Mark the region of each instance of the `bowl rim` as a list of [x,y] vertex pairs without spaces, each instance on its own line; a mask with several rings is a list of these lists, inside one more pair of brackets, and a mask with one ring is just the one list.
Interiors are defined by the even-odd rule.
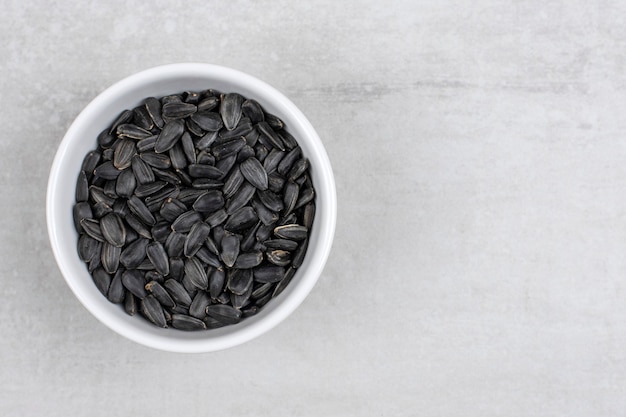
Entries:
[[[144,70],[121,79],[97,95],[78,115],[71,124],[58,147],[49,174],[46,198],[46,215],[49,241],[58,267],[64,279],[74,294],[85,308],[102,323],[117,333],[142,345],[169,352],[196,353],[216,351],[236,346],[251,340],[270,330],[289,316],[305,299],[319,278],[329,256],[336,228],[337,202],[335,183],[331,164],[323,144],[316,131],[303,113],[282,93],[262,80],[238,70],[218,65],[202,63],[180,63],[158,66]],[[310,141],[320,168],[323,182],[316,184],[316,189],[324,189],[324,201],[316,202],[317,212],[324,211],[319,242],[315,254],[315,263],[308,269],[295,290],[285,297],[264,317],[234,331],[201,339],[189,339],[150,334],[139,331],[133,325],[121,326],[107,319],[104,310],[90,302],[68,270],[67,260],[62,249],[61,231],[55,219],[59,216],[56,198],[61,187],[58,180],[63,168],[63,162],[73,143],[77,141],[76,136],[86,124],[100,112],[105,105],[128,90],[157,81],[182,77],[199,77],[215,78],[251,89],[260,95],[270,97],[273,104],[279,107],[283,115],[287,113],[292,120],[296,120],[300,128],[306,131],[306,141]]]

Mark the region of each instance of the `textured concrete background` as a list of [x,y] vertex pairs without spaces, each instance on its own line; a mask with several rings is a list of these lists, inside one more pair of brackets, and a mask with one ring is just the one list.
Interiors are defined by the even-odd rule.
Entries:
[[[611,416],[623,414],[626,404],[626,81],[626,6],[620,1],[341,1],[107,1],[4,0],[0,6],[0,144],[2,260],[0,299],[0,416],[134,415],[309,416]],[[282,90],[305,112],[323,139],[336,174],[339,206],[335,244],[323,276],[306,302],[281,325],[258,339],[228,351],[198,355],[169,354],[142,347],[111,332],[90,315],[73,296],[56,267],[47,239],[44,207],[47,177],[56,148],[77,113],[104,88],[124,77],[155,65],[189,61],[216,63],[247,71]]]

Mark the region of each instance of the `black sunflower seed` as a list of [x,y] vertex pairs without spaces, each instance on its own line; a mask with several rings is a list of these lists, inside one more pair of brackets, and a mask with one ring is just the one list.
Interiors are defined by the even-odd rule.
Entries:
[[115,213],[111,212],[100,219],[100,227],[102,234],[106,241],[112,245],[117,247],[121,247],[124,245],[126,237],[126,230],[123,222],[121,218]]
[[228,214],[233,214],[233,213],[247,205],[250,200],[251,200],[255,193],[256,189],[253,185],[249,183],[244,183],[239,189],[232,198],[228,200],[227,205],[226,203],[227,208],[226,210]]
[[212,253],[204,246],[199,248],[195,255],[200,261],[212,267],[217,268],[221,267],[222,265],[217,255]]
[[264,168],[262,164],[254,157],[250,157],[244,161],[240,164],[240,169],[242,174],[247,181],[255,187],[260,190],[267,190],[268,186],[268,178],[267,173]]
[[105,240],[102,234],[99,222],[93,219],[83,218],[80,222],[80,228],[92,238],[101,242],[104,242]]
[[269,282],[267,283],[261,284],[252,291],[251,298],[256,299],[258,299],[264,296],[270,292],[273,288],[274,287],[274,283]]
[[156,224],[156,220],[148,208],[142,200],[134,195],[129,198],[128,203],[127,203],[131,212],[135,214],[144,224],[148,225],[152,225]]
[[[169,159],[171,166],[175,169],[181,170],[186,168],[188,164],[188,161],[183,150],[182,141],[182,137],[181,140],[177,143],[168,151]],[[183,137],[189,137],[189,135],[186,131],[183,135]],[[163,154],[157,154],[160,155],[165,155]]]
[[262,223],[267,226],[271,225],[277,222],[279,218],[278,212],[274,212],[269,209],[257,198],[253,198],[251,202],[251,206],[253,207]]
[[82,231],[81,221],[84,219],[93,219],[94,215],[93,214],[92,207],[89,203],[85,202],[79,202],[74,205],[73,210],[73,218],[75,227],[78,232]]
[[266,157],[263,162],[263,166],[265,170],[268,174],[272,174],[276,173],[278,166],[284,157],[287,154],[279,149],[275,148],[270,151]]
[[291,262],[291,252],[280,249],[274,249],[266,252],[266,259],[271,263],[278,266],[288,266]]
[[[237,138],[230,140],[226,142],[214,145],[212,148],[213,155],[218,159],[222,159],[239,151],[246,145],[245,137],[237,137]],[[226,172],[229,170],[225,170],[222,172]]]
[[305,173],[309,167],[309,164],[308,159],[302,158],[298,160],[293,164],[293,165],[287,176],[291,180],[295,180]]
[[257,195],[262,204],[266,206],[270,211],[277,212],[283,210],[284,206],[282,199],[276,194],[269,190],[262,191],[258,190]]
[[281,266],[267,265],[257,267],[253,270],[254,276],[254,280],[260,283],[279,282],[284,277],[285,273],[285,268]]
[[219,103],[219,99],[214,96],[210,96],[205,98],[201,99],[197,106],[198,110],[198,112],[210,111],[216,108]]
[[[142,198],[155,194],[167,185],[167,183],[163,181],[157,181],[150,183],[142,184],[137,187],[134,192],[135,196]],[[158,204],[158,200],[157,202],[154,204]]]
[[136,143],[136,148],[138,152],[140,152],[153,151],[158,135],[154,135],[147,138],[140,140]]
[[119,304],[123,302],[125,298],[126,291],[123,285],[122,280],[122,276],[123,270],[118,270],[113,277],[108,290],[107,297],[109,301],[115,304]]
[[[152,133],[149,131],[141,128],[133,124],[126,123],[119,125],[116,129],[116,135],[120,138],[127,138],[139,140],[152,136]],[[132,117],[132,111],[131,114]]]
[[248,305],[250,300],[250,297],[252,293],[252,285],[250,285],[244,294],[237,294],[233,292],[230,295],[230,299],[231,305],[235,308],[240,310]]
[[303,226],[295,224],[287,224],[285,225],[279,226],[274,229],[274,233],[277,237],[286,239],[295,240],[297,241],[306,239],[308,235],[308,229]]
[[87,177],[91,178],[94,170],[99,163],[101,159],[101,152],[96,150],[97,151],[92,151],[88,153],[84,158],[81,167],[81,171],[86,173]]
[[222,96],[219,111],[224,123],[224,126],[229,130],[233,130],[237,126],[242,115],[242,106],[244,99],[240,94],[234,93],[229,93]]
[[268,248],[273,249],[281,249],[287,251],[293,251],[298,248],[298,244],[296,241],[285,239],[271,239],[264,241],[264,245]]
[[206,272],[202,266],[201,262],[195,257],[189,257],[185,262],[184,272],[186,276],[187,275],[194,286],[200,289],[208,289],[208,278]]
[[148,113],[145,106],[140,106],[133,109],[133,116],[132,123],[145,130],[150,131],[154,127],[154,123],[152,119]]
[[172,222],[179,216],[187,210],[186,205],[182,202],[175,198],[169,198],[165,199],[162,204],[159,212],[162,217],[168,222]]
[[262,108],[258,102],[252,99],[246,99],[242,104],[242,113],[247,117],[254,123],[260,122],[264,120],[264,114]]
[[96,268],[92,274],[92,278],[96,286],[101,293],[105,296],[107,296],[110,285],[112,279],[110,274],[106,272],[103,268]]
[[236,260],[234,264],[234,268],[243,269],[248,269],[253,268],[259,265],[263,260],[263,253],[259,251],[258,252],[254,252],[240,253]]
[[183,314],[172,314],[171,326],[177,329],[187,331],[191,331],[206,330],[206,326],[204,322],[200,319]]
[[140,237],[131,243],[122,250],[120,257],[120,263],[127,268],[135,268],[140,265],[142,261],[146,258],[146,250],[149,240],[145,238]]
[[170,295],[160,283],[154,280],[152,280],[145,285],[145,289],[155,297],[163,307],[172,308],[176,305],[173,299]]
[[251,269],[236,269],[232,270],[228,277],[227,288],[234,294],[241,295],[245,294],[252,285],[253,281],[253,273]]
[[154,97],[150,97],[144,100],[144,105],[149,115],[152,119],[157,127],[162,128],[164,124],[161,114],[162,114],[161,105],[160,101]]
[[225,229],[231,231],[236,231],[243,230],[255,224],[258,219],[256,213],[252,207],[247,206],[238,210],[230,215],[224,226]]
[[221,322],[228,324],[234,324],[239,322],[241,318],[241,311],[233,307],[228,305],[217,304],[207,306],[206,313],[210,316]]
[[101,247],[102,249],[102,243],[93,238],[86,234],[81,234],[78,240],[78,251],[80,259],[85,262],[89,262],[95,257],[100,257]]
[[114,166],[112,161],[106,161],[96,167],[93,172],[96,177],[102,178],[106,180],[113,180],[117,178],[121,171]]
[[125,291],[124,306],[124,308],[127,314],[131,316],[135,315],[137,311],[137,302],[135,296],[129,291]]
[[287,176],[296,161],[301,155],[301,150],[298,146],[287,153],[277,166],[277,172],[283,176]]
[[180,120],[173,120],[167,123],[166,123],[158,137],[156,141],[154,151],[158,153],[162,153],[167,151],[175,145],[182,135],[184,131],[184,123]]
[[171,257],[169,261],[170,263],[170,273],[169,277],[178,281],[181,281],[184,275],[184,262],[181,258],[177,257]]
[[140,270],[133,269],[125,270],[122,275],[122,281],[125,288],[132,293],[138,298],[141,299],[145,298],[147,294],[145,288],[145,280],[143,275]]
[[302,190],[299,196],[298,200],[295,205],[295,209],[297,209],[313,201],[314,197],[315,199],[315,194],[313,189],[311,188],[304,188],[306,189]]
[[192,206],[194,210],[204,213],[210,213],[220,209],[224,206],[224,200],[222,192],[218,190],[209,190],[198,197],[194,202]]
[[210,303],[210,296],[204,291],[198,291],[194,297],[189,307],[189,315],[198,319],[203,319],[206,315],[206,308]]
[[241,117],[240,121],[236,127],[232,130],[222,129],[220,130],[219,135],[222,140],[226,140],[246,135],[252,131],[254,127],[250,120],[250,119]]
[[168,169],[172,164],[169,156],[165,154],[148,151],[149,152],[144,152],[140,154],[140,158],[144,161],[150,166],[154,168],[161,169]]
[[189,175],[194,178],[200,178],[219,179],[223,177],[224,173],[214,166],[209,165],[197,164],[190,164],[187,168]]
[[179,257],[183,255],[184,248],[186,237],[183,233],[179,233],[173,230],[168,236],[165,242],[165,249],[170,257]]
[[308,243],[308,238],[303,241],[295,252],[294,251],[292,263],[293,268],[298,268],[302,265],[306,251],[307,251]]
[[137,182],[140,184],[150,183],[155,181],[155,176],[153,171],[149,165],[138,156],[140,155],[135,155],[132,159],[131,163],[131,167],[134,174]]
[[240,248],[241,251],[248,252],[253,250],[258,242],[256,239],[256,234],[258,230],[262,223],[262,222],[258,221],[255,225],[251,227],[245,232],[241,241]]
[[171,232],[170,224],[166,221],[160,221],[154,225],[150,230],[152,235],[152,240],[163,243],[167,240],[168,237]]
[[187,307],[191,304],[192,300],[191,298],[181,283],[173,279],[169,279],[165,281],[164,286],[167,290],[176,303],[176,304]]
[[76,186],[75,199],[76,202],[86,202],[89,197],[89,184],[87,176],[85,171],[81,171],[78,177]]
[[303,225],[309,229],[311,229],[313,222],[313,221],[315,214],[315,203],[311,201],[311,202],[307,203],[304,208],[303,219]]
[[223,268],[219,267],[212,271],[209,277],[209,286],[208,290],[211,298],[215,299],[222,293],[226,279],[226,274]]
[[239,167],[235,166],[230,172],[227,177],[224,183],[223,192],[225,198],[229,198],[233,196],[237,192],[239,188],[244,182],[244,178]]
[[201,112],[197,112],[191,116],[191,120],[197,124],[201,128],[206,131],[217,131],[223,126],[223,122],[221,116],[217,113],[206,111]]
[[150,321],[157,326],[163,328],[167,328],[167,322],[164,313],[163,308],[154,295],[150,295],[140,300],[141,311],[144,316]]
[[169,264],[168,255],[165,250],[163,246],[160,242],[151,242],[146,248],[146,252],[148,259],[152,262],[157,272],[158,272],[165,276],[169,274]]
[[262,135],[263,135],[268,139],[271,146],[279,149],[284,152],[286,149],[281,139],[271,126],[269,125],[268,121],[262,121],[257,124],[257,127]]
[[183,213],[177,217],[174,221],[171,226],[172,230],[182,233],[186,233],[190,231],[192,226],[197,222],[202,221],[202,217],[196,210],[190,210]]
[[114,274],[118,269],[120,260],[121,248],[113,245],[108,242],[104,242],[102,246],[101,257],[101,264],[103,268],[106,272],[110,274]]
[[238,236],[230,233],[225,233],[221,241],[221,259],[227,267],[232,268],[236,261],[239,254],[240,246],[240,240]]
[[129,198],[133,194],[137,184],[135,176],[132,170],[128,169],[121,172],[119,176],[117,177],[115,190],[117,195],[124,198]]
[[200,248],[209,236],[210,230],[210,226],[206,223],[201,221],[194,224],[188,234],[184,244],[184,256],[190,257],[194,255]]
[[207,133],[203,136],[195,143],[195,146],[198,150],[203,151],[201,150],[206,150],[214,143],[218,136],[218,131],[212,131],[214,132],[209,132]]
[[228,217],[228,215],[225,210],[221,209],[210,214],[205,220],[211,227],[214,227],[220,225],[224,223]]
[[113,208],[107,204],[102,202],[93,205],[92,209],[94,218],[99,219],[112,212]]
[[172,119],[181,119],[189,116],[193,114],[197,111],[196,105],[190,103],[178,102],[168,102],[163,105],[162,110],[162,115],[167,118]]
[[115,147],[113,159],[113,166],[119,170],[123,170],[131,166],[132,157],[136,154],[136,142],[129,139],[120,139]]
[[290,180],[285,184],[284,191],[283,201],[284,205],[284,209],[283,216],[286,216],[292,213],[296,206],[298,199],[300,191],[300,187],[294,182]]

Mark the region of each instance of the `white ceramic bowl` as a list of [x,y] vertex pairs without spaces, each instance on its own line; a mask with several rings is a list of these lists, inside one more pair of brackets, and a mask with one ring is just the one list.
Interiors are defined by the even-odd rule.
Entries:
[[[120,81],[97,96],[77,117],[62,140],[52,165],[47,190],[47,220],[50,242],[59,267],[68,285],[82,304],[98,319],[112,330],[138,343],[161,350],[176,352],[207,352],[228,348],[248,341],[271,329],[293,312],[310,292],[322,272],[331,248],[336,222],[336,193],[332,169],[323,145],[315,130],[297,107],[281,93],[267,84],[251,76],[235,70],[215,65],[190,63],[168,65],[145,70]],[[85,154],[97,146],[96,136],[124,109],[134,108],[145,98],[151,96],[159,97],[188,90],[200,90],[211,88],[226,92],[238,92],[246,97],[256,99],[269,112],[283,119],[288,129],[298,141],[305,155],[310,161],[312,179],[316,192],[316,215],[305,260],[284,292],[265,306],[258,314],[235,325],[201,332],[185,332],[173,329],[160,329],[141,318],[128,316],[119,305],[112,304],[98,291],[76,249],[77,237],[72,218],[76,180]]]

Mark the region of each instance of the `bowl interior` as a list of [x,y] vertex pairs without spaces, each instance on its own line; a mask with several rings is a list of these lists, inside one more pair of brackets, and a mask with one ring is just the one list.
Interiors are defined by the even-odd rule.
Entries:
[[[267,331],[288,316],[303,300],[310,291],[321,273],[329,253],[333,238],[336,218],[336,196],[332,170],[324,148],[316,132],[303,114],[285,97],[275,89],[253,77],[231,69],[207,64],[176,64],[150,69],[124,79],[103,92],[85,108],[70,127],[55,156],[48,184],[47,207],[48,228],[52,247],[60,269],[69,286],[84,306],[109,328],[134,341],[158,349],[179,352],[205,352],[227,348],[247,341]],[[284,292],[267,304],[258,314],[232,326],[201,332],[185,332],[172,329],[159,329],[142,319],[128,316],[120,306],[112,304],[97,290],[84,264],[79,258],[76,250],[77,236],[72,219],[72,211],[76,181],[84,156],[97,146],[96,137],[103,129],[107,128],[122,110],[135,108],[145,97],[159,97],[188,90],[199,91],[210,88],[225,92],[233,91],[257,100],[267,111],[283,119],[287,128],[297,140],[310,163],[312,180],[316,191],[316,213],[305,260]]]

